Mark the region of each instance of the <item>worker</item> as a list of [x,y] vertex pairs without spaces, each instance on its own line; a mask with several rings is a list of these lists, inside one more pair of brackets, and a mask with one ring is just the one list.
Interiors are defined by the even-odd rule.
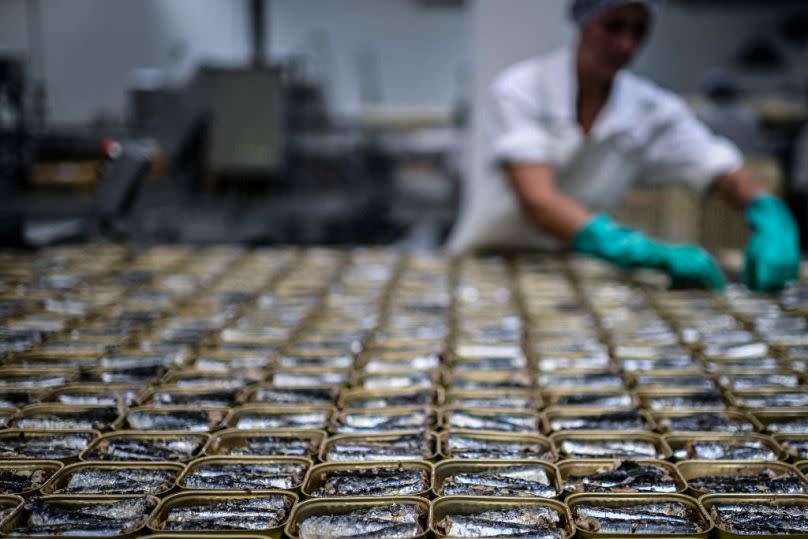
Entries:
[[712,134],[677,96],[626,70],[641,47],[660,8],[661,0],[570,0],[570,14],[578,28],[577,46],[563,48],[546,56],[516,64],[500,74],[492,85],[490,113],[494,174],[483,174],[471,181],[469,198],[447,247],[454,253],[493,248],[563,248],[604,259],[623,268],[655,268],[668,272],[675,286],[701,286],[722,290],[726,280],[715,260],[701,246],[668,244],[619,225],[606,214],[616,208],[632,185],[659,186],[680,182],[703,194],[713,191],[744,212],[753,233],[745,251],[744,280],[751,289],[774,292],[798,277],[800,257],[798,228],[786,207],[753,179],[735,145]]

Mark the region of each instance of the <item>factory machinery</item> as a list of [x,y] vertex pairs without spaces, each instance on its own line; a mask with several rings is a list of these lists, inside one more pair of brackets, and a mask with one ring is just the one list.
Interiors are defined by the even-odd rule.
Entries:
[[247,249],[233,246],[132,248],[108,243],[0,254],[0,417],[0,532],[6,536],[202,536],[319,538],[332,537],[673,537],[804,536],[808,531],[808,330],[808,287],[798,283],[776,296],[757,295],[735,285],[722,295],[704,291],[672,291],[661,286],[657,275],[624,273],[590,259],[530,254],[458,259],[386,249]]

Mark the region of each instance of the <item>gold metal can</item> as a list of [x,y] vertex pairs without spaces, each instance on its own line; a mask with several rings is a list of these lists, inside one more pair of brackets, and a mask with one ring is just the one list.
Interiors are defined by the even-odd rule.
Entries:
[[81,452],[100,436],[100,432],[93,430],[33,430],[8,429],[0,431],[0,444],[8,448],[10,443],[19,443],[17,452],[9,447],[4,454],[7,458],[40,460],[44,459],[51,460],[56,460],[66,464],[72,463],[77,461]]
[[441,539],[452,537],[443,533],[441,522],[451,515],[466,515],[492,511],[503,511],[528,506],[549,508],[558,514],[561,529],[563,529],[562,539],[569,539],[575,534],[569,509],[563,504],[555,500],[545,499],[504,497],[493,498],[483,497],[451,496],[434,500],[431,505],[430,518],[430,529],[436,538]]
[[[691,510],[700,531],[693,533],[674,534],[669,532],[659,534],[636,532],[630,532],[631,537],[659,538],[663,537],[683,537],[708,539],[713,528],[713,523],[704,510],[695,500],[687,496],[679,494],[576,494],[566,499],[565,503],[569,507],[578,536],[587,539],[593,539],[599,537],[624,537],[630,533],[601,533],[593,531],[581,526],[581,522],[577,518],[579,507],[586,504],[596,504],[607,507],[616,507],[655,503],[676,503],[684,506]],[[635,523],[642,522],[642,518],[639,514]]]
[[408,407],[392,407],[380,409],[347,409],[334,416],[329,427],[329,431],[336,434],[353,434],[364,433],[369,434],[405,430],[434,430],[441,426],[440,417],[437,410],[428,406],[410,406]]
[[[314,430],[295,430],[291,429],[281,432],[251,431],[234,429],[228,429],[215,434],[204,448],[204,455],[212,456],[294,456],[312,459],[316,458],[326,437],[326,432]],[[261,443],[280,444],[276,452],[272,453],[266,447],[262,448],[256,445]],[[296,445],[284,449],[284,444],[290,444],[295,442],[302,442]]]
[[172,459],[166,458],[166,454],[156,454],[151,457],[147,454],[142,454],[142,461],[149,462],[158,461],[187,462],[195,458],[203,449],[210,440],[210,435],[205,433],[193,433],[182,431],[116,431],[100,436],[81,453],[79,457],[82,461],[96,461],[100,460],[123,461],[131,461],[135,460],[134,456],[125,452],[118,454],[110,453],[109,449],[117,444],[126,444],[131,441],[137,442],[139,439],[148,444],[158,444],[164,441],[167,449],[171,455],[170,445],[175,445],[179,442],[187,442],[187,452],[173,451],[176,456]]
[[[331,406],[302,406],[293,408],[287,407],[278,407],[270,405],[249,404],[233,408],[227,420],[227,427],[242,430],[287,430],[291,428],[298,430],[306,429],[325,430],[329,425],[331,419],[335,412],[335,408]],[[258,424],[263,418],[269,426],[262,426]]]
[[412,471],[426,473],[426,488],[413,493],[371,494],[350,495],[330,494],[331,497],[372,497],[413,496],[428,498],[432,484],[434,469],[432,463],[425,461],[381,461],[369,463],[324,463],[316,465],[310,469],[306,477],[302,492],[303,496],[320,498],[324,496],[317,491],[324,486],[329,472],[335,472],[339,473],[352,472],[362,473],[378,469],[388,469],[398,471]]
[[[47,502],[70,506],[103,505],[126,500],[141,500],[145,496],[94,496],[80,497],[55,495],[41,497],[41,502]],[[22,506],[0,524],[0,531],[5,535],[10,535],[12,531],[24,526],[30,515],[30,511],[24,506]],[[143,514],[142,524],[135,529],[118,535],[106,536],[119,539],[139,537],[145,529],[147,515],[158,506],[159,500],[153,496],[146,496],[145,501],[149,513]],[[87,538],[91,536],[75,536]]]
[[[44,495],[66,495],[77,498],[108,496],[122,496],[139,494],[157,496],[167,493],[173,489],[179,476],[185,469],[185,465],[174,462],[129,462],[120,461],[116,462],[80,462],[65,467],[40,489]],[[161,471],[170,472],[173,476],[169,484],[164,484],[159,488],[152,491],[146,491],[135,493],[125,493],[110,491],[85,494],[70,493],[66,494],[62,492],[68,485],[73,475],[84,470],[119,471],[136,470],[134,469]]]
[[[166,520],[173,508],[194,506],[202,508],[206,505],[231,500],[245,500],[278,497],[284,498],[289,508],[287,513],[279,525],[257,531],[261,536],[281,539],[284,525],[288,521],[292,508],[298,499],[296,495],[287,491],[275,490],[261,491],[255,494],[244,491],[240,492],[227,492],[212,490],[201,490],[177,493],[166,497],[152,513],[148,521],[147,526],[152,533],[168,533],[164,528]],[[190,534],[197,534],[224,537],[256,532],[257,530],[246,528],[238,529],[185,530],[169,532],[178,536],[184,536]]]
[[[558,469],[552,463],[528,459],[496,460],[449,459],[438,462],[435,466],[434,477],[432,488],[433,495],[437,497],[444,497],[444,483],[447,478],[458,473],[476,473],[505,468],[532,466],[538,467],[544,470],[549,480],[550,486],[556,493],[546,498],[559,498],[562,492],[559,482]],[[510,497],[523,497],[510,495]],[[500,494],[491,494],[498,496]]]
[[20,472],[19,471],[34,473],[42,470],[43,476],[40,483],[32,484],[27,488],[15,492],[7,491],[3,492],[4,495],[17,495],[26,498],[34,494],[41,489],[47,487],[58,473],[65,466],[62,462],[54,460],[22,460],[0,460],[0,473]]
[[[619,459],[569,459],[560,461],[556,465],[558,470],[561,487],[566,494],[579,493],[567,483],[571,477],[578,477],[592,474],[617,467],[626,461]],[[634,462],[662,469],[670,476],[675,486],[674,493],[683,494],[687,489],[687,484],[674,464],[658,459],[633,459],[629,462]],[[614,488],[613,494],[642,493],[634,489],[621,485]],[[641,492],[647,494],[651,494],[654,492]]]
[[[686,460],[697,460],[692,451],[693,443],[697,442],[704,443],[712,442],[717,444],[728,443],[744,444],[748,446],[758,446],[763,451],[768,451],[772,458],[765,458],[761,456],[758,460],[770,461],[785,460],[785,453],[775,440],[770,437],[756,433],[687,433],[683,434],[665,434],[664,439],[668,444],[673,452],[673,459],[677,461]],[[738,460],[734,459],[722,458],[719,454],[716,458],[698,459],[699,460]]]
[[[275,487],[267,490],[286,490],[298,494],[312,464],[311,459],[300,457],[244,457],[210,456],[197,459],[189,463],[177,480],[177,485],[180,489],[189,491],[204,490],[246,490],[244,489],[223,487],[214,489],[209,487],[203,489],[187,485],[188,478],[192,476],[198,471],[209,466],[234,464],[238,465],[287,464],[300,466],[302,470],[299,482],[294,482],[291,488],[281,488]],[[250,490],[260,490],[258,489],[246,489]]]
[[148,385],[130,384],[106,384],[80,383],[66,385],[56,389],[47,396],[47,401],[68,405],[84,405],[133,406],[140,402],[147,391]]
[[417,497],[406,497],[372,498],[356,497],[352,498],[343,498],[313,499],[302,502],[295,506],[285,528],[285,536],[290,539],[299,539],[299,525],[308,518],[321,515],[337,515],[349,513],[359,510],[377,508],[392,505],[414,505],[420,514],[419,519],[419,525],[423,529],[423,533],[413,537],[412,539],[423,539],[427,537],[429,532],[428,521],[430,506],[427,500]]
[[779,495],[775,496],[769,495],[729,494],[710,494],[700,498],[699,503],[711,517],[715,525],[716,537],[720,539],[742,539],[752,537],[770,538],[779,537],[799,538],[804,539],[808,534],[793,534],[751,535],[747,533],[734,533],[726,528],[725,524],[716,516],[721,504],[754,505],[761,504],[788,507],[798,507],[804,509],[808,506],[808,495]]
[[[536,412],[503,408],[458,408],[444,409],[441,414],[441,424],[445,430],[475,430],[492,432],[535,433],[547,432],[547,428],[543,421],[543,417]],[[508,416],[511,421],[498,421],[497,416]]]
[[[187,432],[210,432],[220,429],[226,424],[228,415],[232,412],[230,408],[218,407],[170,406],[139,406],[128,411],[114,426],[118,430],[165,431],[187,430]],[[151,426],[145,418],[149,416],[172,416],[180,418],[184,415],[197,415],[204,414],[205,418],[199,417],[199,422],[195,424],[190,424],[188,419],[179,419],[170,428],[161,428],[157,425]]]
[[[667,459],[671,457],[672,453],[671,449],[666,442],[660,435],[643,431],[627,431],[623,432],[601,431],[564,431],[552,434],[550,438],[558,451],[560,458],[596,458]],[[572,455],[584,455],[575,451],[575,445],[583,445],[587,443],[603,442],[617,444],[626,444],[626,448],[623,453],[619,453],[621,449],[615,448],[616,453],[593,456],[582,456],[576,457]],[[631,442],[635,444],[635,449],[632,453]],[[603,449],[608,452],[608,445]]]
[[[513,459],[528,459],[543,460],[549,462],[555,462],[558,457],[555,449],[550,439],[544,436],[536,434],[521,434],[455,430],[451,432],[444,432],[439,435],[439,447],[441,457],[448,459],[457,458],[464,458],[459,455],[477,452],[474,457],[468,457],[474,460],[512,460],[502,455],[504,451],[490,452],[491,457],[475,456],[486,452],[471,448],[462,450],[456,445],[459,440],[469,441],[475,445],[484,444],[495,445],[499,444],[505,448],[504,452],[513,454]],[[455,448],[451,447],[456,439]]]
[[[796,476],[803,487],[803,494],[808,494],[808,481],[798,469],[791,465],[780,462],[736,461],[685,460],[676,464],[677,469],[688,483],[688,493],[697,498],[707,494],[724,494],[724,492],[718,492],[699,489],[694,486],[692,481],[698,478],[710,476],[734,476],[744,474],[758,474],[766,470],[771,470],[779,475],[788,474]],[[760,492],[765,495],[786,493]],[[737,494],[756,494],[752,492],[740,492]],[[725,494],[733,494],[731,491]]]
[[[331,436],[323,444],[320,451],[320,461],[325,462],[374,461],[397,460],[405,461],[422,460],[434,460],[437,456],[437,437],[435,433],[411,430],[376,434],[348,434]],[[412,448],[413,452],[407,453],[403,448],[401,453],[395,456],[389,455],[375,455],[374,446],[392,444],[407,438],[418,439],[420,446]],[[342,444],[363,445],[363,442],[368,449],[365,454],[349,459],[336,459],[334,454],[330,454],[336,447]]]
[[702,414],[715,414],[725,419],[727,423],[731,422],[738,425],[738,432],[762,432],[763,428],[759,421],[750,414],[733,410],[721,411],[669,411],[656,412],[652,413],[658,431],[664,434],[672,433],[677,434],[689,433],[716,432],[720,432],[713,428],[707,428],[695,430],[676,430],[673,426],[673,421]]
[[443,391],[441,387],[435,388],[410,388],[386,390],[368,390],[354,389],[343,392],[338,401],[338,408],[343,409],[367,409],[412,406],[440,406],[443,401]]
[[[30,405],[22,409],[17,417],[11,421],[14,427],[26,430],[90,430],[105,431],[110,430],[121,421],[121,411],[115,406],[106,406],[88,405],[78,406],[46,403]],[[86,413],[98,413],[99,417],[95,420],[81,417]],[[58,418],[63,417],[65,421],[62,427],[57,422],[52,422],[50,418]]]
[[454,390],[446,394],[445,404],[447,409],[460,408],[476,408],[480,407],[489,408],[500,408],[530,410],[537,410],[543,408],[543,402],[539,392],[527,390],[482,390],[472,391]]
[[[656,425],[650,414],[644,410],[616,409],[603,407],[597,408],[565,406],[561,407],[555,406],[547,409],[544,414],[546,419],[547,432],[565,432],[581,430],[628,431],[646,430],[654,432]],[[600,429],[588,427],[574,428],[560,428],[565,420],[569,422],[579,418],[587,423],[597,418],[616,414],[625,414],[626,421],[632,425],[623,428],[619,428],[612,424],[607,428]]]

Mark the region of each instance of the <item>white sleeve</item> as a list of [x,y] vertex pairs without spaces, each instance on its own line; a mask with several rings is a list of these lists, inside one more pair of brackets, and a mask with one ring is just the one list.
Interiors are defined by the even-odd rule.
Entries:
[[492,142],[494,160],[501,163],[520,164],[532,163],[554,164],[552,137],[540,121],[541,115],[538,104],[510,89],[506,89],[495,85],[490,94],[488,110],[490,135]]
[[714,135],[693,114],[687,105],[678,98],[669,98],[664,105],[665,110],[649,135],[643,154],[643,162],[640,173],[640,182],[646,185],[658,186],[673,183],[683,183],[700,194],[706,191],[717,177],[741,168],[743,161],[742,155],[735,145],[728,140]]

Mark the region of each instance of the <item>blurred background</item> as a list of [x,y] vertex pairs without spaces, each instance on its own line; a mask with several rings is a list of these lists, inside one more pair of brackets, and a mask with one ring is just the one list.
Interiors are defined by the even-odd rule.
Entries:
[[[216,243],[326,245],[384,244],[430,248],[441,246],[464,202],[464,183],[485,172],[488,161],[481,103],[494,76],[511,63],[547,52],[573,39],[575,30],[566,17],[566,1],[549,0],[0,0],[0,244],[34,246],[108,239],[141,243]],[[708,126],[741,146],[757,176],[786,198],[808,237],[808,7],[804,0],[669,0],[635,71],[684,96]],[[688,191],[632,191],[618,218],[669,240],[700,241],[712,249],[741,246],[747,232],[739,217],[714,200],[697,200]]]

